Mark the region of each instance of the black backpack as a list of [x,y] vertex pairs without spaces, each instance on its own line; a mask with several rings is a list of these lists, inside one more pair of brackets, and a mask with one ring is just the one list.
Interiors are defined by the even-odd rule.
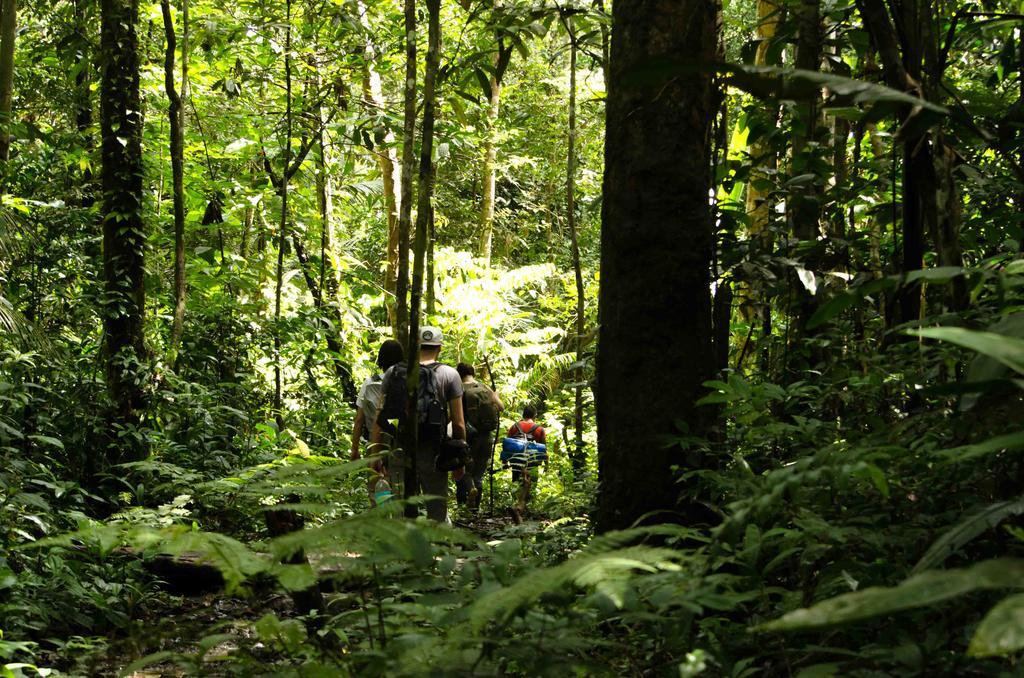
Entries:
[[[446,431],[447,423],[447,407],[439,386],[436,374],[436,370],[441,363],[434,363],[420,366],[417,405],[419,433],[418,437],[421,444],[440,443]],[[394,434],[394,428],[386,422],[398,420],[400,428],[406,424],[407,366],[405,362],[400,362],[391,368],[385,378],[384,397],[378,418],[379,423]]]

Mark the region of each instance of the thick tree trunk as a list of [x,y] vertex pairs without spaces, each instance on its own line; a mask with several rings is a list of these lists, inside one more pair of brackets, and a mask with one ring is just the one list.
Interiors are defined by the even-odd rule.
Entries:
[[17,0],[1,0],[0,5],[0,160],[6,162],[9,158],[12,118],[14,61],[17,19]]
[[[114,405],[114,425],[138,427],[144,404],[144,380],[142,364],[146,358],[144,339],[145,290],[144,286],[146,238],[142,212],[144,166],[141,147],[142,133],[137,27],[138,13],[137,0],[102,0],[101,39],[102,78],[101,98],[103,222],[103,251],[105,290],[104,309],[104,348],[107,383]],[[140,458],[145,454],[144,444],[128,442],[129,449],[122,450],[121,461]],[[124,441],[136,440],[136,436],[125,436]]]
[[574,407],[574,430],[575,434],[574,447],[571,456],[574,472],[579,475],[584,470],[586,463],[583,435],[583,391],[585,380],[583,361],[583,337],[585,333],[585,292],[577,230],[575,195],[576,151],[576,86],[577,52],[576,37],[569,20],[564,20],[570,37],[570,75],[566,199],[567,216],[577,296],[576,305],[576,357]]
[[416,91],[417,61],[415,0],[405,0],[404,11],[404,24],[406,40],[406,62],[404,94],[404,114],[401,171],[401,193],[399,223],[398,265],[395,289],[396,303],[394,334],[398,341],[406,344],[409,325],[408,293],[409,289],[409,266],[408,259],[412,214],[413,190],[413,174],[415,163]]
[[[434,168],[432,160],[435,120],[435,93],[437,73],[439,68],[441,38],[440,31],[440,0],[426,0],[428,12],[428,49],[426,57],[423,94],[423,112],[422,135],[418,175],[418,197],[415,241],[413,247],[414,260],[410,301],[409,335],[407,349],[408,378],[407,421],[416,422],[415,416],[419,377],[419,337],[420,315],[428,231],[434,187]],[[419,493],[415,451],[418,446],[418,426],[409,424],[400,433],[403,447],[407,452],[408,463],[405,476],[406,499]],[[406,510],[406,516],[415,517],[416,506],[409,506]]]
[[[713,237],[709,205],[709,128],[716,109],[711,72],[699,68],[673,74],[654,84],[632,76],[657,60],[711,62],[717,46],[715,3],[709,0],[676,0],[672,1],[618,0],[614,3],[610,79],[608,88],[601,260],[601,315],[597,402],[600,480],[595,524],[600,531],[626,527],[653,512],[673,512],[650,516],[652,520],[698,520],[693,512],[678,513],[680,491],[692,495],[697,489],[678,485],[676,468],[701,463],[665,443],[665,437],[678,432],[677,422],[685,422],[689,435],[701,436],[709,427],[714,412],[695,406],[713,369],[709,275]],[[637,393],[645,393],[642,415],[635,415]]]
[[[171,353],[176,353],[179,346],[183,329],[186,301],[185,256],[184,234],[185,208],[183,181],[183,167],[184,116],[181,98],[176,90],[174,81],[176,41],[175,31],[169,0],[160,0],[166,39],[165,66],[165,88],[169,103],[168,114],[169,119],[170,155],[172,174],[174,247],[174,292],[175,304],[170,342]],[[183,50],[183,76],[187,73]]]

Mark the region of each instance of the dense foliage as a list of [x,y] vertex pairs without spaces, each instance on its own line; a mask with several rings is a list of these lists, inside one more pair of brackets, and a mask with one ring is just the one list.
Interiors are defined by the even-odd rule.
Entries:
[[[414,110],[424,110],[429,3],[411,8],[420,29],[410,34],[398,0],[265,2],[2,1],[0,20],[0,675],[129,673],[139,669],[242,675],[531,675],[1009,675],[1016,672],[1024,638],[1021,389],[1024,385],[1024,221],[1024,30],[1015,4],[927,0],[719,3],[718,55],[695,64],[686,53],[648,61],[629,78],[655,91],[675,78],[711,78],[714,93],[704,166],[710,168],[713,322],[698,342],[716,357],[698,402],[681,402],[675,429],[651,431],[673,458],[672,493],[630,530],[594,533],[609,452],[595,424],[598,348],[604,206],[619,186],[605,183],[605,110],[615,42],[613,15],[646,3],[442,2],[433,152],[420,169],[436,175],[423,250],[403,217],[402,174],[429,188],[403,156],[407,37],[417,49]],[[369,507],[369,460],[348,460],[355,396],[384,338],[402,335],[403,284],[417,253],[426,258],[421,322],[444,328],[443,361],[473,363],[506,403],[505,427],[527,402],[539,406],[551,449],[523,521],[505,515],[520,488],[499,468],[478,515],[458,508],[453,526],[398,518],[404,500]],[[103,83],[137,46],[140,110],[119,110],[138,119],[143,175],[120,168],[123,183],[141,179],[138,210],[112,211],[110,144],[130,155],[135,132],[110,117],[116,93]],[[133,311],[126,260],[111,266],[112,239],[122,236],[141,261],[142,304]],[[638,341],[602,370],[669,370],[663,358]],[[645,402],[679,393],[668,379],[628,395],[636,405],[616,416],[644,424]],[[114,347],[110,321],[136,312],[140,336]],[[174,120],[183,126],[181,190],[172,167]],[[628,464],[641,475],[661,473],[640,450]],[[125,32],[114,51],[100,33],[133,13],[118,24]],[[624,329],[658,319],[616,317]],[[417,148],[427,127],[415,118]],[[323,605],[304,615],[310,595]]]

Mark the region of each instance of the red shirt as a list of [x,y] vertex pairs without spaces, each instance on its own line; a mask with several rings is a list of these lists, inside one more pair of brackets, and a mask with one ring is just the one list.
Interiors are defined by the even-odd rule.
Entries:
[[514,438],[519,438],[527,434],[532,434],[534,441],[538,443],[545,444],[545,429],[531,420],[522,420],[508,429],[507,437]]

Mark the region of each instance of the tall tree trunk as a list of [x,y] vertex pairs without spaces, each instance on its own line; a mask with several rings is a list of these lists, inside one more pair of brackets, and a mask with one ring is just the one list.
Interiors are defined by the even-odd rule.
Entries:
[[[332,251],[333,235],[333,188],[329,171],[328,146],[326,136],[327,117],[322,107],[318,107],[318,130],[317,137],[318,154],[317,159],[316,184],[321,230],[319,284],[329,304],[334,301],[337,293],[338,281],[327,261]],[[319,73],[315,78],[318,96],[320,82]],[[331,269],[331,276],[327,275]]]
[[[92,66],[90,55],[92,42],[89,36],[89,23],[87,17],[86,0],[75,0],[74,6],[77,59],[75,78],[75,124],[84,148],[90,151],[93,147],[92,129],[93,123],[93,106],[91,86],[92,82],[91,73]],[[91,207],[94,203],[93,172],[87,165],[82,174],[79,203],[84,207]]]
[[[856,4],[883,66],[882,70],[886,85],[929,99],[929,86],[922,80],[925,57],[934,62],[934,17],[930,0],[902,0],[894,3],[894,17],[900,30],[896,31],[884,0],[857,0]],[[922,269],[925,249],[925,234],[934,230],[938,215],[936,201],[937,181],[931,139],[925,134],[917,133],[903,139],[902,226],[903,247],[901,273]],[[921,309],[921,294],[918,285],[902,287],[899,296],[899,321],[906,322],[918,320]],[[900,115],[900,123],[904,122],[912,113],[911,106],[905,106]]]
[[[496,33],[497,51],[493,58],[493,69],[489,81],[488,107],[486,113],[486,127],[484,141],[484,156],[482,172],[483,194],[481,210],[481,231],[479,251],[486,265],[490,264],[493,241],[493,229],[496,195],[496,170],[501,89],[505,73],[509,64],[513,48],[513,44],[507,44],[502,36]],[[502,0],[493,0],[494,10],[502,9]]]
[[574,471],[577,475],[584,470],[586,463],[583,435],[583,391],[585,380],[583,363],[585,324],[585,292],[577,231],[575,193],[576,155],[576,92],[577,48],[576,37],[570,20],[563,18],[570,40],[570,74],[566,198],[567,216],[577,296],[576,305],[576,357],[574,407],[574,429],[575,433],[574,448],[571,457]]
[[486,114],[486,128],[484,140],[484,157],[482,173],[483,191],[481,218],[480,254],[485,261],[485,265],[489,265],[491,257],[495,203],[497,142],[500,102],[501,82],[492,74],[490,78],[490,89],[489,102]]
[[[430,209],[430,215],[428,223],[428,238],[426,256],[426,277],[425,300],[425,312],[428,317],[436,314],[436,298],[435,257],[436,233],[436,216],[433,204]],[[436,165],[432,169],[432,174],[436,185],[436,174],[437,170]]]
[[[374,134],[375,152],[380,168],[383,186],[388,233],[387,260],[384,286],[386,293],[392,295],[396,294],[397,271],[399,263],[399,197],[396,193],[396,175],[398,162],[394,149],[394,134],[382,125],[378,125]],[[383,117],[384,108],[381,79],[373,64],[378,55],[373,45],[368,41],[364,48],[363,71],[363,92],[366,105],[375,115]],[[358,9],[361,22],[365,30],[370,31],[366,5],[363,0],[358,0]],[[391,300],[387,304],[389,318],[392,326],[397,326],[396,316],[397,312],[395,301]]]
[[274,330],[275,395],[274,400],[275,415],[280,425],[283,419],[282,399],[281,328],[283,283],[284,271],[284,255],[288,234],[288,206],[291,158],[291,138],[293,129],[292,116],[291,40],[291,0],[286,0],[285,71],[286,110],[285,115],[285,139],[283,159],[283,169],[280,188],[281,203],[279,225],[275,291]]
[[[804,266],[811,275],[821,267],[821,260],[818,243],[820,236],[820,202],[824,184],[818,161],[820,150],[815,144],[819,126],[819,107],[816,96],[798,105],[794,128],[790,173],[791,178],[811,174],[810,180],[793,186],[787,200],[793,225],[793,234],[797,240],[810,244],[804,259]],[[819,71],[821,59],[821,35],[820,0],[801,0],[797,8],[798,35],[795,62],[796,68],[809,71]],[[796,287],[797,301],[793,310],[796,330],[792,339],[797,340],[806,333],[805,324],[815,310],[814,295],[793,274],[789,282]]]
[[395,337],[404,344],[408,340],[409,318],[408,296],[409,286],[408,256],[412,215],[413,189],[413,176],[415,157],[417,54],[415,0],[405,0],[404,9],[404,24],[406,40],[406,62],[404,94],[404,114],[401,171],[401,193],[399,223],[398,266],[395,290],[396,306],[394,329]]
[[[643,0],[618,0],[614,3],[610,82],[608,87],[601,262],[601,327],[599,337],[597,407],[600,482],[597,499],[596,526],[599,531],[622,528],[653,512],[678,510],[680,490],[692,495],[697,488],[678,485],[674,468],[702,463],[665,445],[664,437],[677,432],[676,422],[685,422],[689,435],[700,436],[709,428],[714,413],[696,406],[713,366],[709,280],[713,231],[709,205],[709,127],[716,110],[712,75],[702,68],[673,73],[656,82],[642,82],[631,76],[653,60],[711,62],[717,46],[715,3],[708,0],[682,0],[654,3]],[[651,516],[651,520],[698,520],[695,509],[680,514]],[[639,392],[646,393],[642,416],[631,416]]]
[[[440,0],[426,0],[428,12],[428,49],[426,57],[423,94],[423,112],[422,135],[418,176],[419,185],[415,241],[413,247],[414,260],[410,298],[409,334],[407,346],[408,374],[407,422],[416,422],[417,397],[419,377],[419,330],[428,225],[431,211],[434,186],[434,170],[432,160],[435,120],[435,91],[437,74],[439,67],[441,39],[440,30]],[[415,460],[418,443],[418,427],[413,424],[405,427],[401,434],[402,446],[407,452],[408,464],[405,477],[406,499],[418,493],[418,477]],[[405,515],[415,516],[416,506],[409,506]]]
[[0,5],[0,160],[6,162],[9,158],[11,131],[13,120],[12,114],[13,92],[14,61],[17,19],[17,0],[1,0]]
[[[140,98],[139,57],[137,32],[138,0],[102,0],[101,37],[102,80],[101,99],[103,222],[103,249],[105,292],[103,319],[107,385],[114,405],[114,424],[129,427],[138,427],[144,405],[144,380],[142,364],[146,357],[144,338],[145,289],[144,285],[146,236],[142,214],[143,186],[142,126]],[[121,462],[145,456],[144,443],[127,442],[128,449],[121,450]],[[125,441],[138,441],[138,436],[124,436]]]
[[[746,184],[745,201],[746,212],[750,217],[750,223],[747,229],[748,237],[752,240],[759,240],[766,253],[770,253],[773,246],[773,237],[769,225],[774,210],[769,191],[759,186],[760,182],[771,181],[778,164],[777,157],[770,142],[758,139],[750,147],[749,153],[754,164]],[[740,299],[738,303],[739,312],[751,324],[755,323],[760,313],[763,326],[768,328],[770,334],[771,322],[770,299],[762,286],[758,286],[754,280],[742,280],[737,293]],[[756,35],[759,41],[755,55],[755,66],[769,65],[768,59],[771,40],[775,37],[779,23],[780,7],[772,0],[757,0],[758,23],[756,29]],[[774,126],[778,116],[777,107],[773,106],[769,112]]]
[[[165,88],[169,103],[168,113],[170,133],[170,155],[172,174],[174,246],[174,292],[175,304],[170,342],[171,354],[176,354],[181,340],[186,302],[185,257],[184,234],[185,211],[183,181],[183,161],[184,117],[181,98],[175,89],[174,79],[176,42],[175,29],[169,0],[160,0],[166,39],[165,66]],[[186,71],[183,43],[183,83]]]

